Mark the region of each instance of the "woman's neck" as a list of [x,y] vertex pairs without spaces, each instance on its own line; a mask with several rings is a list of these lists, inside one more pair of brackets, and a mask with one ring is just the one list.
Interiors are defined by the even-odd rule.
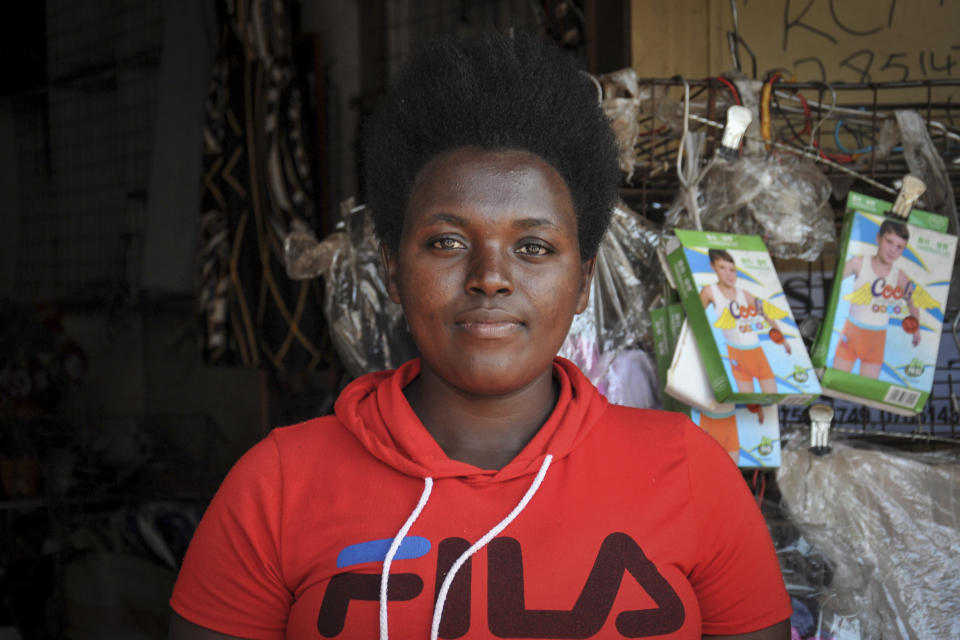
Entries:
[[559,393],[558,384],[553,378],[551,368],[522,389],[504,396],[478,396],[469,394],[447,384],[425,367],[420,376],[404,389],[405,396],[416,414],[448,457],[485,469],[500,469],[512,460],[534,436],[553,411]]

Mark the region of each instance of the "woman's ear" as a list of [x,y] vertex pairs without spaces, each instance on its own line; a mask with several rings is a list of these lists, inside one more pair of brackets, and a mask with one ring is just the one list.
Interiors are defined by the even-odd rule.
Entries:
[[594,256],[582,262],[581,267],[581,274],[580,289],[578,293],[578,298],[576,312],[578,314],[583,312],[588,304],[592,280],[594,274],[596,263],[596,254]]
[[384,274],[385,283],[389,297],[395,303],[400,304],[400,298],[396,278],[397,263],[396,254],[382,242],[379,245],[379,251]]

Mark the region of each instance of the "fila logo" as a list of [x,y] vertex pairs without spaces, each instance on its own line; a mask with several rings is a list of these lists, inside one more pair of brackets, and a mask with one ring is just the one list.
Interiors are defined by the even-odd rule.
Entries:
[[[655,608],[617,612],[615,622],[616,629],[623,637],[640,638],[670,633],[679,629],[685,620],[684,607],[678,595],[632,538],[625,533],[613,532],[605,538],[573,608],[569,610],[527,609],[525,605],[522,549],[519,541],[510,537],[496,537],[488,546],[487,625],[493,635],[503,638],[587,638],[598,633],[608,619],[625,573],[634,579],[657,604]],[[317,630],[325,637],[337,637],[344,629],[349,603],[353,600],[378,601],[381,576],[372,574],[342,573],[333,577],[328,585],[317,617]],[[468,560],[462,567],[451,585],[440,626],[440,638],[451,639],[462,637],[471,627],[470,615],[472,560]],[[461,538],[446,538],[437,546],[437,567],[434,579],[434,595],[438,592],[447,573],[459,556],[470,547],[469,542]],[[388,601],[408,601],[420,596],[424,588],[424,580],[412,572],[391,574],[388,589]]]

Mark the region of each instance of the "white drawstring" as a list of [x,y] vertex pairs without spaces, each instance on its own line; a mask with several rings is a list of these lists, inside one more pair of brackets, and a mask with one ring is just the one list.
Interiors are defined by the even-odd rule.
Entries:
[[[431,640],[438,640],[439,627],[446,598],[452,582],[460,568],[470,557],[487,544],[505,528],[522,512],[539,488],[553,459],[553,455],[547,454],[534,480],[523,497],[513,510],[501,521],[476,542],[457,559],[447,574],[443,582],[436,601],[431,630]],[[381,637],[385,637],[382,633]]]
[[406,535],[423,510],[431,494],[433,485],[433,479],[428,477],[423,480],[425,485],[419,501],[414,510],[394,538],[384,560],[382,571],[380,589],[380,609],[379,613],[380,635],[381,640],[388,640],[388,625],[387,604],[388,586],[390,567],[395,556]]
[[[458,571],[469,558],[486,545],[509,525],[525,508],[541,485],[553,458],[549,453],[545,458],[536,476],[523,497],[509,514],[462,554],[454,563],[442,583],[436,602],[431,629],[431,640],[438,640],[439,628],[445,601],[452,583]],[[388,640],[388,624],[387,601],[390,566],[408,532],[418,518],[430,497],[433,485],[433,479],[428,477],[423,480],[425,485],[419,501],[415,508],[393,540],[385,557],[381,575],[379,624],[381,640]]]

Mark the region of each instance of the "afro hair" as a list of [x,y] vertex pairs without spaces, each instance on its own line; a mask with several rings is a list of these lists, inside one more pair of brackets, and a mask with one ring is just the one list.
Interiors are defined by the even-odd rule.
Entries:
[[621,179],[614,133],[600,106],[596,86],[558,46],[521,34],[512,37],[490,34],[474,40],[439,39],[420,48],[387,94],[385,102],[364,130],[364,167],[367,203],[371,206],[377,237],[391,250],[398,250],[407,202],[417,175],[431,159],[444,152],[467,146],[490,150],[517,150],[532,153],[550,163],[567,183],[577,216],[579,247],[583,260],[594,256],[608,224]]

